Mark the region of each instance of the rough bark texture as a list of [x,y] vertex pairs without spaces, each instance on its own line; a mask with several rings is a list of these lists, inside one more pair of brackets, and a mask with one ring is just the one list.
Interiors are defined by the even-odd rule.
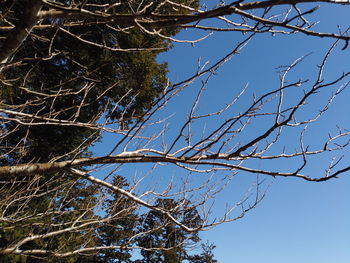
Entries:
[[36,0],[32,1],[29,1],[27,5],[24,13],[22,19],[20,19],[18,23],[12,31],[10,31],[4,43],[0,49],[0,63],[6,63],[14,52],[15,52],[27,37],[30,33],[32,29],[38,22],[40,18],[40,14],[39,13],[42,6],[41,0]]

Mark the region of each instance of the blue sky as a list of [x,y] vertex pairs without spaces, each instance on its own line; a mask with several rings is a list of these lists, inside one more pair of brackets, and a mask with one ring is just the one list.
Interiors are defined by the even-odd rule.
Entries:
[[[216,243],[215,255],[220,263],[228,263],[232,262],[245,263],[255,262],[264,263],[314,262],[323,263],[329,262],[346,263],[350,262],[350,173],[338,179],[322,183],[312,183],[296,179],[266,179],[269,186],[266,197],[260,205],[241,220],[219,226],[202,234],[203,239]],[[313,52],[300,66],[292,76],[313,79],[322,55],[327,51],[333,41],[326,39],[321,39],[300,35],[280,36],[260,35],[253,39],[238,58],[234,58],[223,67],[207,87],[207,94],[201,107],[203,111],[211,109],[225,102],[226,97],[230,97],[247,83],[253,91],[259,93],[274,88],[278,82],[277,66],[289,64],[300,56]],[[176,82],[196,71],[198,57],[203,62],[213,63],[228,52],[243,36],[238,33],[214,33],[214,35],[192,47],[186,44],[176,44],[172,50],[159,58],[169,62],[171,82]],[[336,101],[327,115],[308,132],[309,146],[318,145],[328,131],[335,131],[336,125],[349,129],[349,91],[345,91]],[[321,22],[315,27],[319,30],[337,32],[337,24],[345,29],[350,23],[349,7],[341,6],[322,5],[316,17]],[[242,175],[234,179],[232,183],[222,194],[217,202],[216,212],[220,213],[224,203],[230,203],[245,191],[251,179],[245,179]],[[325,76],[328,80],[340,73],[350,69],[349,49],[342,51],[338,48],[331,59]],[[171,105],[169,112],[173,111],[179,117],[190,102],[191,91],[187,91]],[[314,160],[309,164],[308,173],[316,177],[324,171],[323,164],[329,161],[329,155]],[[195,38],[204,34],[187,31],[177,36],[181,39]],[[311,102],[307,109],[314,110],[319,101],[319,97]],[[283,170],[288,163],[274,163],[274,168]],[[348,163],[349,152],[345,152],[345,164]]]
[[[203,241],[207,239],[216,244],[215,255],[219,263],[296,263],[327,263],[331,262],[350,263],[350,173],[337,179],[321,183],[313,183],[293,178],[261,178],[266,180],[263,186],[267,191],[266,196],[262,202],[242,219],[231,223],[224,224],[202,234]],[[288,65],[300,57],[311,53],[289,76],[290,80],[306,79],[315,80],[315,74],[323,56],[334,40],[316,38],[303,35],[274,36],[266,34],[256,36],[242,51],[240,55],[234,57],[222,67],[210,81],[199,105],[199,112],[203,113],[217,110],[237,95],[244,86],[248,85],[248,92],[237,105],[226,114],[242,111],[250,101],[253,93],[260,94],[277,88],[279,83],[278,66]],[[182,80],[196,72],[199,58],[202,64],[206,62],[212,64],[232,50],[243,37],[241,33],[215,33],[193,47],[189,44],[176,43],[173,49],[159,57],[159,61],[168,61],[170,70],[169,77],[172,83]],[[311,148],[316,148],[327,138],[329,132],[336,134],[338,125],[346,129],[350,129],[349,117],[350,111],[349,102],[350,90],[345,90],[336,100],[326,115],[308,129],[305,138]],[[202,82],[197,81],[173,100],[159,117],[169,117],[167,139],[174,137],[187,114]],[[350,7],[321,4],[321,9],[309,19],[320,22],[314,29],[326,32],[338,32],[337,25],[344,29],[350,24]],[[213,210],[213,216],[222,214],[226,204],[235,204],[255,182],[255,176],[239,173],[221,194],[216,198]],[[341,43],[330,59],[325,72],[325,80],[331,80],[350,69],[350,48],[341,52]],[[161,189],[172,178],[180,181],[185,173],[171,165],[164,165],[145,180],[143,186],[152,185],[155,181]],[[322,176],[332,155],[326,154],[316,158],[311,158],[306,171],[312,177]],[[297,115],[301,118],[317,111],[319,106],[324,104],[333,90],[326,91],[319,96],[311,99],[302,114]],[[296,164],[284,160],[279,162],[250,162],[253,167],[284,171]],[[290,152],[295,149],[299,134],[292,130],[287,130],[282,142],[271,151],[279,151],[284,143]],[[133,175],[142,176],[149,166],[132,164],[117,172],[129,178]],[[248,140],[266,127],[264,120],[257,119],[255,124],[239,138],[243,141]],[[195,125],[196,132],[195,136],[200,137],[201,129],[211,130],[222,118],[213,118]],[[176,38],[183,39],[194,39],[204,36],[205,32],[187,30],[180,33]],[[105,147],[113,145],[113,135],[105,137],[103,142],[96,150],[110,151]],[[286,103],[293,103],[300,95],[301,89],[287,93]],[[350,153],[347,149],[344,153],[343,165],[348,165]],[[193,175],[194,184],[204,180],[202,176]],[[218,173],[217,178],[223,175]]]

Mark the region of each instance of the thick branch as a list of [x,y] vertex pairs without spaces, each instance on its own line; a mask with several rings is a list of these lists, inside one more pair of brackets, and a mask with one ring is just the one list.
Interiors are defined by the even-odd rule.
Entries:
[[161,156],[155,156],[142,154],[139,150],[134,152],[125,152],[115,156],[110,156],[86,158],[57,162],[47,163],[23,164],[11,166],[6,166],[0,167],[0,177],[7,177],[25,176],[40,173],[49,173],[72,168],[81,167],[99,164],[113,164],[136,163],[166,163],[209,166],[214,167],[221,167],[232,170],[238,170],[256,174],[263,174],[272,176],[293,177],[304,179],[308,181],[325,181],[335,177],[340,174],[349,171],[350,166],[325,177],[313,178],[294,172],[281,172],[253,169],[223,161],[234,161],[230,154],[207,155],[187,157]]
[[89,20],[107,21],[112,22],[121,26],[137,26],[139,22],[143,26],[150,26],[154,28],[157,28],[173,26],[177,26],[202,20],[222,16],[234,14],[239,10],[250,10],[264,8],[281,5],[294,5],[300,3],[307,3],[324,2],[331,3],[350,4],[350,1],[335,1],[321,0],[317,1],[309,0],[273,0],[269,1],[261,1],[242,4],[235,2],[228,5],[204,12],[199,12],[187,15],[181,14],[182,15],[145,14],[142,13],[138,14],[111,14],[96,12],[84,12],[79,8],[69,8],[58,10],[41,11],[41,16],[45,18],[60,18]]
[[36,0],[32,1],[29,1],[24,13],[23,17],[19,21],[19,22],[8,35],[5,41],[0,50],[0,63],[6,63],[8,60],[20,46],[30,33],[33,28],[38,22],[40,18],[40,10],[42,6],[41,0]]

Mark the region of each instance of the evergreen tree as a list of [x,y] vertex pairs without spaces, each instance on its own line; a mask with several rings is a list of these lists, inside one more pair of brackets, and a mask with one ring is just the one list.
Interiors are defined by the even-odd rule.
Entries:
[[205,244],[201,244],[202,251],[201,254],[192,255],[188,256],[187,261],[191,263],[217,263],[217,261],[218,260],[214,259],[213,249],[214,250],[216,246],[213,244],[207,243],[203,243]]
[[[151,249],[154,248],[164,248],[164,250],[145,250],[141,251],[143,258],[139,263],[154,263],[158,262],[171,263],[176,263],[181,262],[187,258],[187,254],[186,245],[189,245],[189,242],[194,243],[198,243],[200,240],[197,233],[188,233],[165,217],[164,214],[155,211],[151,211],[143,216],[143,223],[139,230],[139,231],[147,233],[138,239],[138,244],[142,247]],[[157,207],[161,207],[167,210],[172,210],[172,214],[176,214],[179,220],[184,224],[194,227],[201,224],[201,219],[196,209],[192,208],[186,209],[186,207],[180,211],[176,211],[178,203],[172,199],[159,199],[156,204]]]
[[[35,30],[11,58],[11,63],[20,62],[20,66],[4,68],[0,73],[0,102],[3,108],[37,116],[36,120],[26,125],[18,125],[15,114],[7,113],[9,121],[2,123],[2,129],[9,132],[0,142],[1,165],[7,165],[31,162],[45,162],[55,159],[67,159],[76,156],[89,156],[87,149],[100,135],[93,130],[81,127],[57,125],[35,125],[35,121],[42,122],[44,118],[95,124],[105,111],[105,118],[116,120],[125,127],[135,119],[140,118],[166,86],[167,63],[157,63],[157,55],[171,48],[170,42],[164,38],[146,33],[138,28],[117,31],[108,25],[98,24],[68,29],[70,33],[84,37],[85,43],[57,28],[66,22],[54,19],[48,22],[53,24],[52,28]],[[138,244],[145,247],[160,246],[172,249],[161,251],[142,251],[142,262],[182,262],[188,255],[184,245],[185,241],[200,242],[197,233],[188,234],[155,212],[151,212],[140,217],[129,207],[133,207],[133,203],[125,197],[111,193],[111,199],[106,201],[104,207],[108,216],[117,215],[106,224],[97,227],[95,232],[81,230],[27,243],[25,248],[70,251],[78,248],[83,244],[91,246],[124,246]],[[2,222],[0,232],[0,247],[4,247],[29,235],[45,234],[62,228],[65,222],[73,222],[80,216],[79,211],[86,211],[85,218],[104,218],[94,212],[93,206],[98,205],[95,188],[84,181],[74,179],[65,173],[38,175],[37,185],[46,187],[30,188],[25,180],[15,183],[11,190],[20,199],[35,194],[32,198],[27,198],[25,208],[15,204],[5,214],[11,215],[11,212],[26,215],[42,214],[40,218],[34,216],[17,222]],[[19,256],[2,256],[0,262],[132,262],[130,251],[123,249],[113,249],[87,255],[73,255],[59,260],[46,254],[41,257]],[[15,24],[29,1],[6,1],[9,14],[6,19]],[[134,8],[149,5],[152,1],[129,1],[110,9],[112,13],[131,13]],[[154,5],[146,12],[171,13],[187,13],[185,9],[174,10],[166,5]],[[184,222],[190,218],[197,218],[193,224],[200,224],[200,218],[195,210],[177,212]],[[169,199],[159,199],[157,204],[167,209],[176,206],[176,201]],[[145,51],[116,52],[109,49],[101,48],[101,44],[126,50],[131,49],[150,49]],[[120,187],[128,187],[124,177],[116,177],[112,183]],[[176,28],[169,27],[161,33],[166,36],[172,36],[180,31]],[[136,233],[150,230],[151,235],[137,239],[131,239]],[[179,0],[179,3],[197,6],[199,1]],[[2,198],[9,192],[1,192]],[[104,1],[93,1],[98,5]],[[43,192],[34,192],[40,188]],[[61,3],[68,4],[69,0]],[[165,228],[161,228],[165,221]],[[5,180],[2,185],[8,184]]]
[[[158,63],[156,59],[158,54],[168,50],[171,46],[169,41],[156,35],[148,34],[137,28],[118,30],[107,24],[89,25],[69,28],[69,34],[57,27],[64,27],[65,19],[52,19],[44,22],[53,23],[53,27],[33,31],[32,37],[28,38],[12,57],[11,62],[21,61],[20,66],[5,68],[0,74],[0,100],[3,107],[23,112],[37,116],[40,123],[41,117],[52,118],[68,121],[72,120],[85,123],[95,123],[101,116],[103,111],[108,113],[104,117],[118,120],[123,127],[142,116],[143,112],[150,108],[154,100],[163,90],[167,82],[166,75],[168,71],[166,63]],[[6,160],[2,160],[3,164],[33,161],[44,162],[59,156],[63,158],[74,155],[79,154],[84,147],[91,144],[100,135],[86,128],[70,126],[31,125],[25,126],[19,125],[12,120],[4,124],[5,129],[13,132],[6,137],[6,141],[0,142],[1,153],[8,155]],[[151,1],[130,1],[109,9],[109,14],[129,14],[136,8],[149,5]],[[23,0],[17,0],[12,2],[11,13],[5,18],[10,22],[15,23],[25,10],[25,5],[31,2]],[[160,13],[183,13],[187,10],[174,10],[168,6],[164,5],[159,9]],[[176,28],[169,27],[162,33],[167,36],[172,36],[180,31]],[[199,1],[181,0],[180,3],[189,4],[193,6],[197,6]],[[105,1],[93,1],[87,8],[94,11],[94,4],[103,4]],[[117,52],[102,47],[107,46],[125,50]],[[83,36],[84,42],[73,36]],[[63,4],[69,4],[69,1],[62,1]],[[9,151],[10,146],[15,149]],[[9,118],[14,117],[8,114]],[[127,51],[131,49],[137,51]]]
[[[76,220],[81,219],[82,213],[87,220],[96,219],[100,217],[94,213],[94,208],[98,201],[96,198],[96,188],[84,181],[80,181],[62,177],[61,179],[56,178],[51,181],[47,179],[44,183],[42,177],[37,181],[32,189],[28,188],[28,185],[23,184],[21,189],[17,186],[17,195],[11,199],[18,199],[17,203],[11,205],[9,211],[1,211],[3,215],[9,219],[8,222],[3,222],[0,229],[0,247],[5,247],[21,240],[25,237],[36,235],[45,234],[64,229],[68,226],[72,226]],[[23,245],[19,249],[45,249],[51,251],[70,251],[80,248],[82,244],[90,246],[95,246],[99,244],[100,240],[96,233],[87,228],[83,228],[73,231],[67,232],[42,239],[34,240]],[[82,256],[78,255],[74,255],[63,258],[56,258],[45,255],[32,257],[30,256],[6,255],[0,256],[0,262],[24,262],[28,263],[35,262],[41,263],[48,262],[56,263],[63,262],[76,262]],[[48,188],[38,187],[34,187],[41,184],[46,184]],[[95,257],[83,256],[85,260]],[[32,195],[31,200],[27,197]],[[19,221],[10,222],[16,219]]]
[[[107,246],[129,246],[134,244],[134,240],[132,238],[136,232],[136,226],[139,222],[139,218],[135,213],[135,204],[127,198],[115,192],[110,192],[110,199],[104,203],[107,214],[105,216],[111,218],[108,223],[99,228],[100,245]],[[113,263],[130,263],[132,262],[131,258],[132,256],[130,251],[126,249],[109,249],[99,253],[98,258],[100,262]],[[126,179],[120,176],[116,176],[113,180],[113,185],[122,188],[127,188],[129,185],[126,180]]]

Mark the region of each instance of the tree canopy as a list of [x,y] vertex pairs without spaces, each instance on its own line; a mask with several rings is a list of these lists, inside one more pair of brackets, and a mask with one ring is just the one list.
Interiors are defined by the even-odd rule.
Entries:
[[[112,120],[117,119],[121,125],[126,126],[134,118],[140,118],[143,112],[150,108],[155,98],[159,96],[167,83],[167,63],[157,63],[156,58],[159,53],[168,50],[171,46],[170,41],[156,35],[150,35],[138,28],[126,30],[118,30],[107,24],[92,24],[85,26],[70,27],[68,32],[60,25],[68,22],[69,18],[46,18],[40,23],[47,23],[51,26],[43,29],[33,29],[31,37],[26,38],[24,45],[18,47],[10,59],[10,64],[20,62],[15,68],[11,66],[3,68],[2,73],[1,101],[9,108],[22,106],[21,110],[29,114],[36,114],[40,111],[40,116],[53,116],[58,119],[86,123],[95,123],[102,115]],[[5,124],[11,129],[17,127],[16,131],[7,137],[6,145],[17,148],[21,153],[19,158],[17,150],[12,151],[8,158],[17,160],[21,159],[25,162],[32,160],[44,162],[59,156],[63,156],[78,148],[82,144],[89,145],[99,136],[98,132],[79,127],[19,127],[14,120]],[[26,10],[32,8],[32,1],[13,1],[7,10],[4,5],[4,11],[7,24],[16,24],[17,19],[26,18]],[[107,8],[109,13],[131,13],[134,8],[141,8],[150,4],[148,1],[140,4],[137,0]],[[97,1],[86,5],[88,11],[94,11],[99,5],[103,5],[103,1]],[[169,27],[164,34],[170,37],[179,31],[174,27]],[[160,12],[171,13],[175,11],[165,5],[160,8]],[[184,5],[198,6],[198,1],[182,1]],[[26,143],[17,144],[19,138],[25,138]],[[119,49],[127,51],[116,53],[113,48]],[[103,48],[99,45],[112,47],[112,48]],[[70,3],[62,1],[63,6]],[[180,14],[186,10],[178,10]],[[6,47],[7,41],[2,45]]]

